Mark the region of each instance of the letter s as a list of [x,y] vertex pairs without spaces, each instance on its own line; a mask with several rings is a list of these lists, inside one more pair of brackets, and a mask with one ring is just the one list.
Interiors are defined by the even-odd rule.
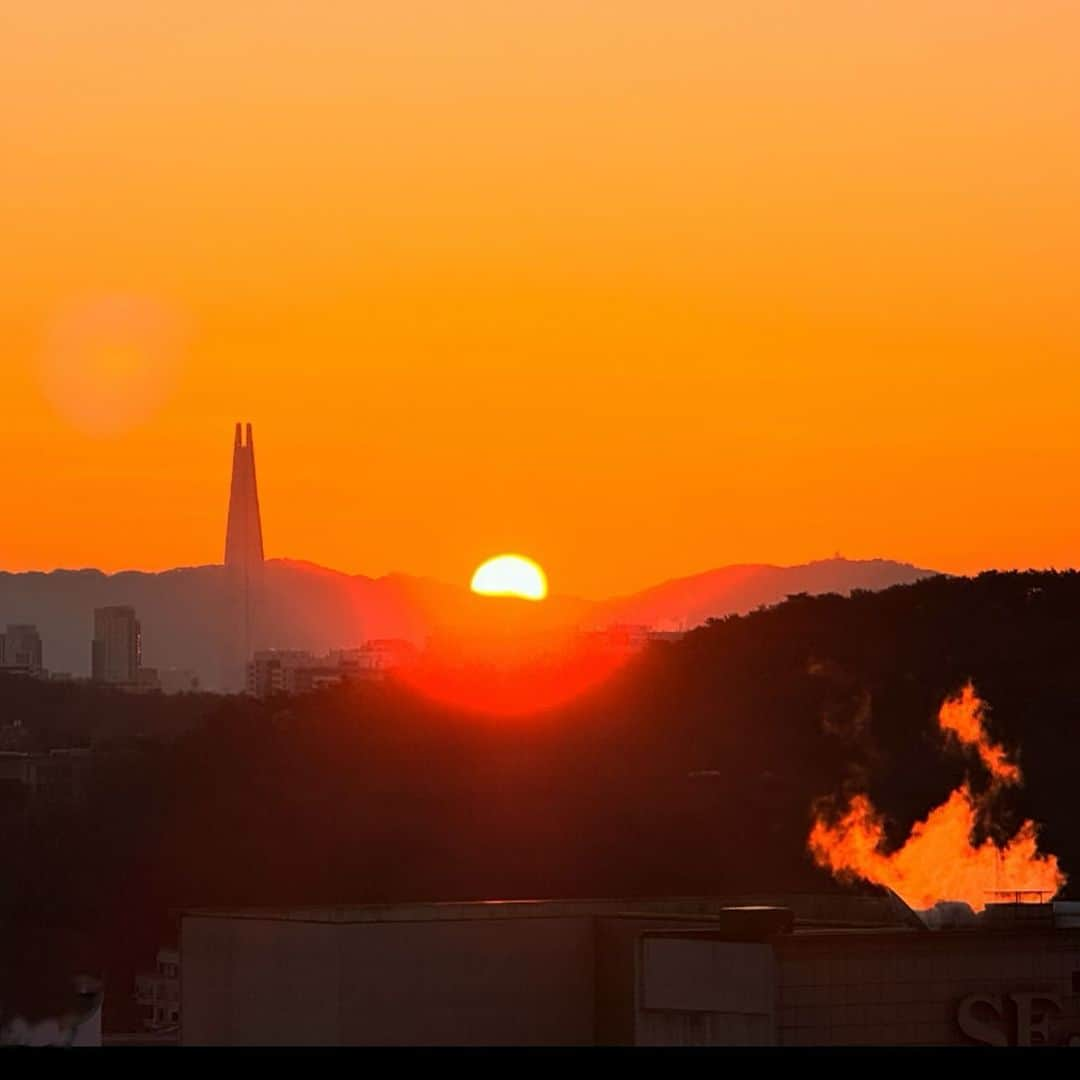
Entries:
[[972,995],[965,998],[960,1002],[957,1019],[962,1032],[970,1038],[985,1045],[1000,1046],[1007,1046],[1007,1038],[1001,1027],[985,1021],[975,1015],[975,1005],[986,1005],[995,1012],[1000,1021],[1002,1014],[1002,998],[997,995]]

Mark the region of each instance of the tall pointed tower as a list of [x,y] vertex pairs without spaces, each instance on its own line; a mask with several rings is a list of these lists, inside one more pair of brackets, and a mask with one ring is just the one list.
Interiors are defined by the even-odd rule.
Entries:
[[227,632],[230,639],[224,658],[223,685],[226,690],[243,690],[246,684],[246,664],[251,661],[256,617],[263,576],[264,550],[256,476],[252,424],[246,424],[246,445],[242,433],[242,425],[237,422],[235,430],[231,487],[224,560],[229,582],[231,615],[228,620],[232,627]]
[[242,425],[237,422],[235,430],[232,476],[225,554],[225,566],[241,568],[249,572],[261,567],[264,557],[262,530],[256,476],[252,427],[249,422],[246,426],[246,446],[242,437]]

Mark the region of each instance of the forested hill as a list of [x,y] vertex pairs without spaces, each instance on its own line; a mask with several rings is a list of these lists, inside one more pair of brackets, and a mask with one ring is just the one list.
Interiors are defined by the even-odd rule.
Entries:
[[934,720],[941,700],[971,679],[990,705],[989,730],[1020,761],[1026,784],[1002,793],[993,828],[1008,832],[1026,815],[1041,823],[1041,846],[1057,854],[1065,871],[1080,879],[1080,821],[1074,797],[1080,715],[1080,574],[986,574],[974,579],[934,578],[876,593],[791,598],[776,607],[712,622],[675,644],[656,644],[603,688],[551,714],[509,721],[483,720],[439,709],[395,686],[362,686],[267,702],[208,696],[183,699],[124,698],[86,687],[0,680],[0,722],[22,721],[26,740],[48,720],[47,741],[64,742],[139,730],[167,735],[103,753],[89,804],[75,815],[2,822],[8,871],[0,881],[0,904],[8,911],[95,921],[119,948],[151,947],[168,909],[187,905],[304,903],[461,898],[723,893],[835,887],[805,854],[814,801],[837,792],[868,791],[899,839],[964,777],[973,762],[945,749]]
[[[1066,870],[1080,876],[1080,829],[1072,794],[1080,734],[1080,574],[1069,572],[985,573],[974,579],[938,577],[872,594],[790,598],[785,604],[745,617],[712,622],[665,656],[662,677],[699,695],[688,711],[704,719],[709,699],[715,704],[718,728],[731,724],[729,748],[734,755],[744,739],[762,740],[759,757],[773,756],[792,785],[806,791],[812,782],[823,792],[863,789],[889,814],[898,839],[969,772],[970,760],[946,751],[935,719],[941,702],[970,679],[989,706],[989,731],[1022,766],[1023,787],[1003,793],[997,826],[1007,831],[1026,815],[1041,824],[1042,847],[1060,855]],[[807,755],[805,762],[787,760],[801,745]],[[980,786],[979,770],[971,770],[974,785]]]

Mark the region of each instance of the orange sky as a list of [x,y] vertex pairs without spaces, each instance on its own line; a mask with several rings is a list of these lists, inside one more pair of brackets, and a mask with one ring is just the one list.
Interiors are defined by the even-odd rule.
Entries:
[[[376,575],[398,569],[466,583],[482,558],[505,549],[526,551],[547,568],[553,590],[600,597],[727,562],[886,555],[956,572],[989,566],[1074,565],[1080,548],[1080,76],[1076,59],[1080,8],[1068,2],[675,0],[353,3],[41,0],[8,5],[0,22],[0,364],[0,454],[5,484],[0,566],[12,569],[86,565],[155,568],[220,560],[233,421],[254,421],[268,552]],[[118,341],[86,328],[119,297],[134,297]]]

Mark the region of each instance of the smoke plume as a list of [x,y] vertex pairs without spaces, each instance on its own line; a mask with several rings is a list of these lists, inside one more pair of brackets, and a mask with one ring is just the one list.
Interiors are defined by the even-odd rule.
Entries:
[[1035,823],[1027,819],[1003,847],[988,839],[977,845],[971,841],[978,821],[991,813],[993,800],[1002,786],[1020,784],[1022,775],[1002,746],[991,741],[985,729],[985,705],[969,682],[960,693],[943,701],[938,717],[939,727],[949,742],[973,750],[993,781],[985,795],[976,796],[966,780],[923,820],[915,825],[901,848],[886,852],[884,821],[866,794],[855,795],[837,819],[819,811],[810,833],[807,846],[816,862],[840,879],[861,879],[889,887],[915,909],[926,909],[943,900],[967,902],[975,911],[981,911],[996,892],[1022,894],[1020,900],[1047,900],[1059,891],[1066,881],[1054,855],[1039,853]]

